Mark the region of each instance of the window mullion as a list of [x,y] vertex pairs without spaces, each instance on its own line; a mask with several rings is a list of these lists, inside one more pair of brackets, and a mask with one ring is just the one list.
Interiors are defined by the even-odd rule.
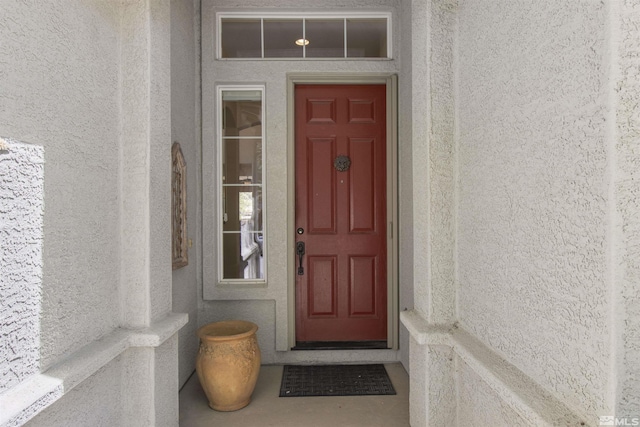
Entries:
[[348,47],[347,40],[347,18],[344,18],[343,22],[344,22],[343,30],[344,38],[344,58],[347,58],[348,56],[347,45]]
[[264,59],[265,57],[265,52],[264,33],[264,20],[265,19],[261,18],[261,58]]
[[306,18],[304,18],[302,19],[303,27],[303,32],[302,37],[303,41],[302,45],[303,49],[303,58],[307,59],[306,58],[306,47],[307,43],[306,32]]

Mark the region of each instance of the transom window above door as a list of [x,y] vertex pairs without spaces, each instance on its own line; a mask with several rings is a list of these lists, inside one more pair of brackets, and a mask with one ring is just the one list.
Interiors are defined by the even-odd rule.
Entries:
[[218,59],[342,59],[391,58],[391,13],[348,14],[334,15],[330,14],[288,15],[266,15],[242,13],[218,13],[217,17],[218,29]]

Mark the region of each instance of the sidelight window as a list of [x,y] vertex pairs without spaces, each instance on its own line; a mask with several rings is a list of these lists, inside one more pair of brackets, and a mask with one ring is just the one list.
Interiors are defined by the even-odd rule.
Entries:
[[220,216],[219,227],[220,237],[219,248],[221,256],[219,268],[221,281],[264,281],[265,277],[264,188],[264,159],[263,104],[264,88],[260,86],[252,87],[244,86],[240,87],[220,86],[218,89],[219,135],[218,139],[220,196],[219,202]]
[[218,18],[218,58],[227,59],[322,59],[391,58],[391,17],[389,13],[347,14],[312,14],[304,16],[296,15],[259,15],[243,13],[219,13]]

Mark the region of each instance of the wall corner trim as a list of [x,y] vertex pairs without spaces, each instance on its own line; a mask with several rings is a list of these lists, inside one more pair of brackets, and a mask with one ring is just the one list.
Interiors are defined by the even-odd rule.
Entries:
[[452,324],[430,324],[417,310],[409,310],[400,312],[400,319],[402,323],[407,329],[414,340],[421,345],[446,345],[452,347],[453,345],[451,340],[452,336],[452,330],[456,327]]
[[[510,407],[533,426],[554,426],[565,425],[570,426],[591,425],[588,419],[566,405],[556,397],[540,386],[532,379],[470,333],[457,324],[448,325],[431,324],[416,310],[400,312],[400,319],[418,345],[443,345],[450,346],[458,357],[463,361]],[[429,372],[410,372],[410,378],[416,376],[428,377]]]
[[138,330],[130,330],[131,334],[129,337],[129,347],[158,347],[177,332],[188,323],[189,317],[187,313],[171,313],[163,318],[153,323],[150,327]]
[[171,313],[156,321],[149,327],[137,330],[118,328],[105,336],[83,347],[58,364],[43,372],[30,377],[0,395],[0,427],[10,427],[22,425],[32,418],[128,349],[138,347],[158,347],[175,334],[188,322],[188,315],[180,313]]

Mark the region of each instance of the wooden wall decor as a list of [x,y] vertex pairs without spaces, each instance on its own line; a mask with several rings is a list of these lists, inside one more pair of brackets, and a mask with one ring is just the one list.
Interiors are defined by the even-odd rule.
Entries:
[[174,142],[172,149],[172,269],[178,269],[188,264],[188,243],[186,217],[186,212],[187,208],[186,201],[186,164],[179,142]]

